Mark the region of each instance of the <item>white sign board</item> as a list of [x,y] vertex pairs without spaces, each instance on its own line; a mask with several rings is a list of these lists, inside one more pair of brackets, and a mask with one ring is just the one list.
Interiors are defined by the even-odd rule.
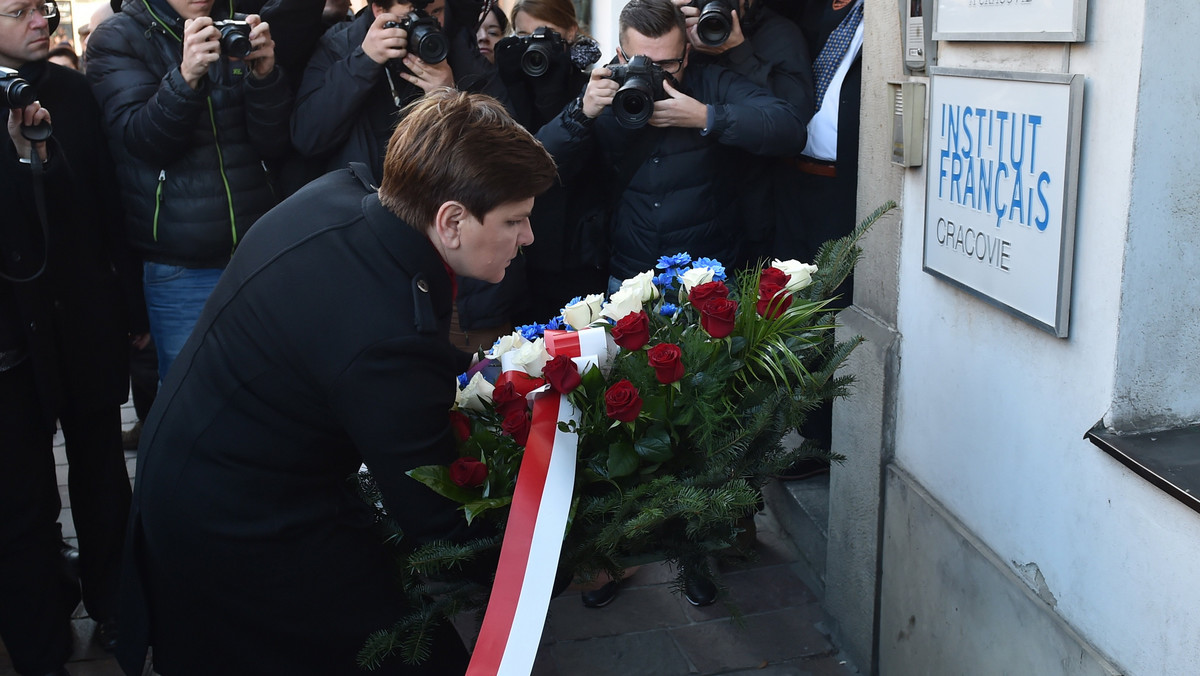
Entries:
[[934,16],[934,40],[1041,41],[1078,42],[1085,39],[1086,17],[1086,0],[937,0]]
[[1015,73],[932,68],[926,168],[926,195],[923,269],[1062,338],[1068,331],[1083,83],[1083,75]]

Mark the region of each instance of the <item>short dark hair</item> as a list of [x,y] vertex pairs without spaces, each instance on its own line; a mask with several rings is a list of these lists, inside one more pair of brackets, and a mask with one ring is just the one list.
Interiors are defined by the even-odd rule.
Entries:
[[619,17],[619,36],[623,40],[627,30],[631,29],[648,38],[659,38],[678,28],[686,34],[686,23],[683,15],[671,0],[630,0],[621,11]]
[[549,188],[557,175],[554,161],[538,141],[511,117],[502,105],[493,97],[443,88],[429,93],[404,109],[401,119],[388,144],[379,193],[381,204],[421,232],[431,226],[441,205],[449,201],[459,201],[474,216],[480,219],[500,205],[537,196]]

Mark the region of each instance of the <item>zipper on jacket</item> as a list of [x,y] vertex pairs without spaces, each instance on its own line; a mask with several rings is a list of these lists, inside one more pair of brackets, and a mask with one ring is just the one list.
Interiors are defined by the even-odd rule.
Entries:
[[160,172],[155,194],[155,207],[152,232],[154,241],[158,242],[157,232],[162,195],[164,185],[166,177],[164,168]]
[[278,201],[278,195],[277,195],[274,183],[274,177],[265,160],[259,161],[263,169],[267,185],[271,193],[272,200],[276,202]]
[[231,189],[227,177],[223,160],[223,155],[218,136],[214,110],[211,96],[206,97],[210,117],[210,121],[214,138],[214,143],[217,152],[219,169],[220,173],[227,197],[227,204],[230,218],[233,248],[236,248],[238,240],[234,210]]

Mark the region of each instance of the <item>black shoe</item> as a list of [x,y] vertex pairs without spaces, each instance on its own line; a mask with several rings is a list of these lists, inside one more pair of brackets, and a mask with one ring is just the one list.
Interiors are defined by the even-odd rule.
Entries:
[[687,601],[694,606],[701,607],[712,605],[716,599],[718,591],[716,585],[711,581],[706,578],[685,574],[684,587],[684,596]]
[[80,569],[79,552],[77,548],[63,541],[60,546],[60,553],[62,560],[63,570],[70,579],[76,583],[79,583],[80,573]]
[[116,620],[110,620],[108,621],[97,621],[92,636],[93,641],[106,652],[110,654],[114,653],[117,646],[118,638],[118,626]]
[[615,598],[617,594],[618,583],[614,580],[594,590],[583,591],[581,594],[581,599],[584,606],[590,608],[603,608],[612,602]]

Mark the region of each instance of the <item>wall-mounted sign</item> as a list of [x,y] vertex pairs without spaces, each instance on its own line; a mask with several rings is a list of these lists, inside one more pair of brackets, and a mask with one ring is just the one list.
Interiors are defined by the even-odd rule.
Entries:
[[1062,338],[1068,334],[1083,86],[1083,75],[1019,73],[932,68],[928,138],[923,269]]
[[1036,41],[1061,42],[1079,42],[1085,39],[1087,0],[936,0],[936,10],[934,14],[934,39],[939,40]]

